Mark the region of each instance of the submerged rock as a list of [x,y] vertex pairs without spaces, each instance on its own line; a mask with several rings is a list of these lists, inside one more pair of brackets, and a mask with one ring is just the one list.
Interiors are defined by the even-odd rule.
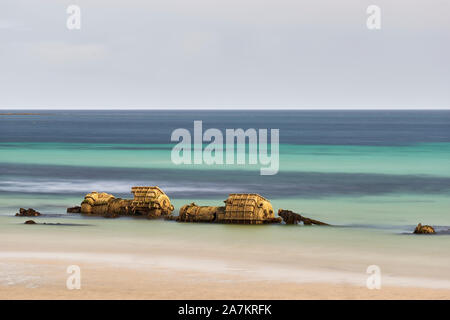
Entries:
[[428,225],[422,225],[420,222],[415,229],[414,232],[416,234],[434,234],[436,233],[433,227],[432,227]]
[[16,213],[16,216],[39,216],[42,214],[37,211],[31,208],[27,209],[21,208],[19,210],[19,213]]
[[28,220],[23,223],[25,224],[36,224],[36,222],[32,220]]
[[304,225],[329,225],[329,224],[302,216],[302,215],[295,213],[289,210],[285,210],[281,209],[278,212],[278,214],[283,220],[286,224],[297,224],[302,221]]

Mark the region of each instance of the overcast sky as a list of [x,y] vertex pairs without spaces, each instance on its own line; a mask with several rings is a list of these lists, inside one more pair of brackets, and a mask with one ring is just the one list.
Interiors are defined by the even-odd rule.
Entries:
[[[450,108],[450,0],[172,0],[0,0],[0,109],[21,108],[241,108]],[[367,7],[372,4],[381,6],[382,30],[367,30]],[[66,29],[67,8],[71,3],[81,7],[81,30]]]

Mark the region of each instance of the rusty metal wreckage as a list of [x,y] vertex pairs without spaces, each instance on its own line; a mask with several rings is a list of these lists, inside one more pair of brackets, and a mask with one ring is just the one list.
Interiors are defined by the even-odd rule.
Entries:
[[280,223],[284,220],[285,224],[295,224],[302,222],[306,225],[316,224],[319,225],[328,225],[325,223],[304,217],[291,211],[279,209],[278,214],[281,217],[276,217],[270,201],[258,194],[254,193],[232,193],[224,202],[225,206],[200,206],[194,203],[187,204],[181,207],[178,216],[171,215],[175,208],[171,203],[170,199],[158,186],[149,186],[145,187],[132,187],[131,191],[134,195],[134,199],[127,199],[115,198],[112,194],[104,193],[92,192],[86,195],[80,206],[70,208],[66,209],[68,213],[79,213],[87,215],[94,215],[108,217],[112,218],[122,216],[146,217],[150,219],[164,218],[167,220],[174,220],[180,222],[228,223],[231,224],[261,224]]

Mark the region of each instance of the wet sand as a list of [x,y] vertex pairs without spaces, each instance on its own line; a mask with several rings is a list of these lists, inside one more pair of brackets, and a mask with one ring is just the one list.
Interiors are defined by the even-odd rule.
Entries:
[[[439,275],[437,270],[426,270],[419,264],[413,265],[408,261],[404,262],[409,266],[405,274],[400,273],[405,264],[387,255],[381,262],[383,273],[381,290],[369,290],[366,286],[366,272],[367,262],[355,253],[353,257],[342,253],[340,258],[325,251],[321,254],[303,249],[270,247],[258,248],[245,246],[225,245],[219,247],[213,243],[198,243],[193,240],[171,241],[167,239],[152,240],[121,234],[100,234],[89,237],[72,232],[51,232],[54,228],[47,229],[23,229],[28,231],[0,234],[0,299],[450,299],[450,282],[445,274]],[[81,290],[68,290],[65,284],[69,274],[65,271],[69,265],[78,265],[81,269]],[[431,277],[436,272],[436,277]]]
[[188,270],[176,271],[170,269],[150,268],[143,270],[102,265],[81,264],[81,289],[70,290],[66,288],[66,280],[68,275],[66,271],[67,263],[44,260],[32,261],[18,260],[7,262],[12,266],[25,271],[29,279],[18,283],[0,286],[0,299],[7,299],[450,299],[450,290],[436,289],[393,287],[383,287],[379,290],[370,290],[361,286],[341,284],[309,283],[299,283],[286,281],[258,280],[249,280],[244,277],[204,272],[193,272]]

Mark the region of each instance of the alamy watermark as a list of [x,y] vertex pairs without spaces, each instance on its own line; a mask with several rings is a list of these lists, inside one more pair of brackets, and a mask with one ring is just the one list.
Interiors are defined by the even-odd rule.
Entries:
[[372,290],[377,289],[377,290],[381,289],[381,270],[379,266],[377,265],[371,265],[367,267],[366,273],[370,275],[367,279],[366,281],[366,285],[368,289]]
[[[190,130],[183,128],[178,128],[171,133],[171,142],[180,142],[172,148],[171,157],[172,162],[177,165],[185,164],[192,165],[199,165],[203,164],[210,165],[247,165],[247,159],[249,165],[261,164],[260,175],[274,175],[278,173],[279,167],[279,129],[270,129],[270,155],[268,145],[268,130],[250,128],[244,131],[243,129],[225,129],[225,142],[224,136],[221,130],[214,128],[210,128],[203,132],[203,125],[202,121],[194,121],[193,140]],[[203,142],[210,143],[203,149]]]
[[381,9],[379,6],[375,5],[371,5],[367,8],[366,13],[369,15],[366,22],[366,25],[369,30],[380,30],[381,28]]
[[69,290],[77,290],[81,289],[81,268],[77,265],[71,265],[67,267],[66,272],[69,275],[66,281],[66,288]]
[[[81,30],[81,10],[80,6],[76,5],[69,5],[66,10],[66,12],[69,16],[67,17],[66,24],[67,29],[72,30]],[[366,13],[370,16],[368,16],[366,21],[366,25],[369,30],[381,30],[381,8],[376,5],[369,5],[366,10]]]
[[66,11],[69,15],[67,19],[66,24],[67,29],[72,30],[80,30],[81,28],[81,9],[79,6],[75,5],[71,5],[67,7]]

